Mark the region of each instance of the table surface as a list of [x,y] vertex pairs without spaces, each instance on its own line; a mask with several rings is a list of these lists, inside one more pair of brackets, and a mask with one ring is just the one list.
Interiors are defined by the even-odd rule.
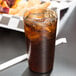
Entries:
[[[54,64],[54,68],[52,73],[42,74],[35,73],[29,70],[28,64],[27,61],[23,61],[9,68],[2,71],[0,71],[0,76],[68,76],[66,75],[71,76],[76,76],[75,73],[76,75],[76,13],[75,15],[76,10],[76,9],[75,9],[69,18],[65,23],[64,25],[65,25],[61,31],[58,36],[58,38],[66,37],[66,38],[68,42],[67,44],[63,44],[56,46],[55,51],[55,57]],[[0,28],[0,63],[2,63],[8,60],[13,58],[24,54],[25,53],[26,53],[25,49],[26,50],[25,38],[24,33],[14,31],[2,28]]]

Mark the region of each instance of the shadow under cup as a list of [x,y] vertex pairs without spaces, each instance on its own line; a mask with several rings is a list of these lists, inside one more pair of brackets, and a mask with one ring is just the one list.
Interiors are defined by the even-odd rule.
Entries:
[[29,56],[28,60],[29,66],[30,69],[35,72],[44,73],[51,72],[53,68],[54,57],[55,45],[56,32],[57,22],[57,18],[56,14],[54,10],[47,10],[43,13],[33,13],[26,17],[24,17],[24,26],[26,41],[27,48],[27,52]]

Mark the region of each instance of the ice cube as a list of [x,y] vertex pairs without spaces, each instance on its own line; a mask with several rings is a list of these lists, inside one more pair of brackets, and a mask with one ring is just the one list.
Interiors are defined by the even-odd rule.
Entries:
[[51,25],[51,20],[50,22],[51,19],[50,18],[46,18],[44,22],[45,25],[47,26]]
[[34,22],[33,19],[30,19],[24,18],[25,25],[26,24],[30,26],[32,26]]

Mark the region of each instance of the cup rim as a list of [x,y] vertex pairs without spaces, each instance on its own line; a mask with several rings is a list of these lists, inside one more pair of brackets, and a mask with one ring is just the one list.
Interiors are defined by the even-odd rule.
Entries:
[[[56,15],[57,16],[52,19],[57,19],[58,18],[57,15],[57,11],[56,10],[58,9],[54,8],[50,9],[52,8],[50,8],[48,8],[44,10],[46,10],[54,11],[54,12]],[[42,18],[28,18],[28,16],[23,16],[23,19],[27,19],[25,18],[32,19],[44,19]],[[30,13],[35,15],[40,14],[45,14],[43,13]],[[45,16],[44,18],[46,18]],[[50,18],[49,16],[48,18]],[[34,9],[34,8],[33,7],[33,9]],[[25,12],[26,12],[26,11],[25,10]],[[48,12],[48,14],[49,14],[49,13]]]

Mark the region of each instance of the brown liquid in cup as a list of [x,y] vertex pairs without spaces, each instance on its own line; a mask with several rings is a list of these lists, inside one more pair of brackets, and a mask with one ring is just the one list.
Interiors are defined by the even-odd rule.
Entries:
[[27,52],[29,53],[29,57],[28,61],[30,69],[35,72],[44,73],[51,71],[52,71],[53,67],[54,58],[55,44],[56,32],[57,20],[56,18],[52,19],[54,18],[44,18],[40,19],[32,18],[24,18],[24,26],[25,34],[27,42]]

